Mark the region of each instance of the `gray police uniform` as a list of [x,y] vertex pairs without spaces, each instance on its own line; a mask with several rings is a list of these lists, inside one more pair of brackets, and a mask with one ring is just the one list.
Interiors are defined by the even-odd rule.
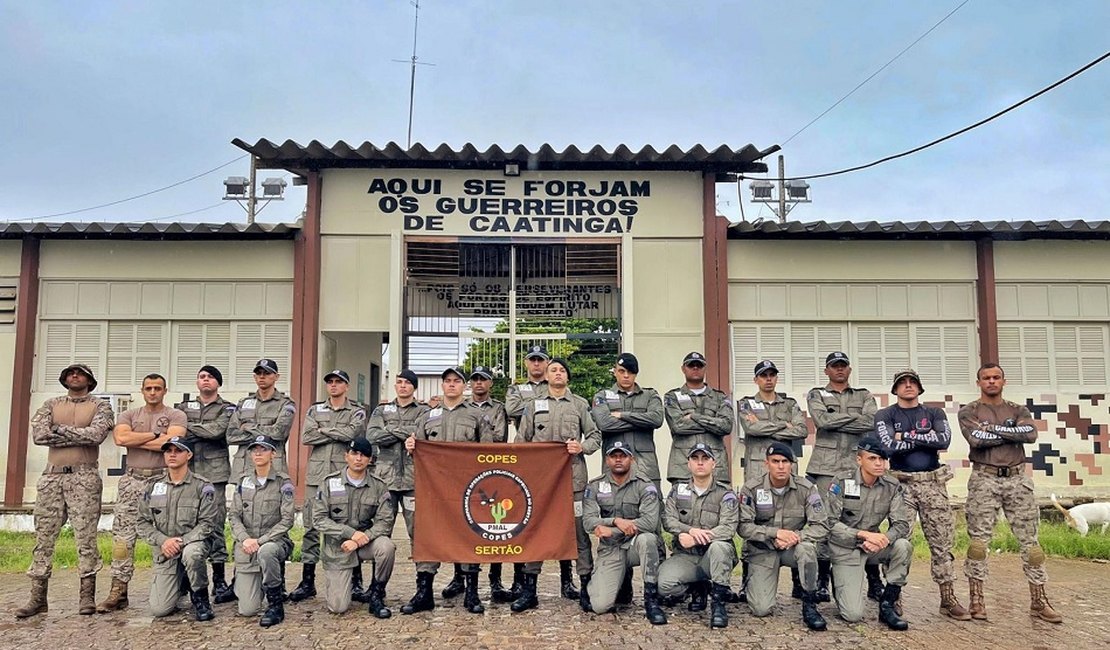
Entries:
[[690,477],[687,461],[690,450],[697,444],[702,443],[711,449],[714,457],[720,459],[714,473],[714,481],[730,484],[730,467],[725,461],[726,455],[724,438],[733,432],[734,416],[731,398],[723,392],[706,386],[704,391],[697,394],[684,385],[666,393],[664,397],[665,416],[672,435],[672,445],[669,457],[667,477],[670,482],[688,481]]
[[828,385],[811,389],[807,396],[807,407],[817,429],[813,454],[806,468],[806,473],[822,492],[826,491],[833,477],[841,473],[853,471],[856,467],[856,449],[861,436],[873,432],[877,407],[876,399],[868,390],[849,387],[839,392]]
[[[744,539],[743,554],[749,565],[747,588],[747,600],[753,614],[760,617],[770,614],[776,598],[780,565],[785,565],[799,569],[802,586],[808,592],[817,590],[817,546],[825,542],[828,536],[827,515],[817,486],[804,477],[790,475],[787,485],[780,489],[772,488],[769,476],[745,482],[740,492],[740,519],[738,527],[739,535]],[[775,548],[774,543],[779,529],[794,531],[800,536],[800,543],[783,551]]]
[[531,401],[549,396],[547,380],[536,382],[530,381],[509,386],[506,392],[505,406],[508,416],[519,429],[521,419],[524,414],[525,405]]
[[[793,446],[794,441],[803,441],[808,435],[805,416],[796,400],[783,393],[776,393],[773,401],[769,402],[761,399],[758,394],[741,398],[737,403],[740,416],[738,420],[744,433],[743,454],[734,453],[733,480],[738,486],[750,480],[766,476],[765,454],[768,444],[777,440]],[[738,460],[743,457],[743,480],[739,471]],[[756,417],[754,422],[749,420],[748,415]],[[795,452],[801,450],[799,445]]]
[[[654,388],[643,388],[637,383],[630,392],[622,391],[615,382],[611,388],[598,391],[593,398],[591,414],[601,433],[603,447],[617,440],[624,442],[635,455],[633,467],[638,475],[654,483],[657,490],[661,487],[660,482],[661,478],[654,439],[655,430],[662,426],[664,419],[663,402]],[[620,418],[614,417],[613,412],[620,412]]]
[[[663,528],[673,536],[671,556],[661,563],[659,574],[659,593],[666,598],[682,595],[691,583],[709,581],[727,588],[732,571],[738,562],[733,540],[738,520],[738,500],[736,494],[724,484],[714,481],[704,493],[699,494],[692,482],[679,482],[673,486],[666,500],[663,512]],[[679,542],[677,537],[693,528],[709,529],[713,534],[713,540],[707,545],[696,545],[685,549]]]
[[[624,484],[617,484],[608,474],[590,481],[584,492],[582,524],[585,530],[592,532],[599,526],[610,527],[612,537],[599,538],[596,558],[588,590],[593,611],[602,614],[612,609],[626,572],[632,571],[632,567],[641,565],[644,584],[658,583],[658,570],[660,561],[658,537],[655,533],[660,522],[660,503],[658,490],[653,483],[638,476],[627,476]],[[639,532],[630,538],[614,525],[615,518],[632,520]]]
[[[896,479],[887,475],[880,476],[870,487],[863,482],[861,473],[858,469],[854,472],[841,474],[833,479],[826,494],[829,528],[828,546],[830,553],[835,589],[835,597],[841,617],[850,622],[857,622],[863,619],[865,580],[864,564],[886,565],[886,579],[892,585],[905,586],[912,559],[913,547],[908,537],[912,526],[911,515],[905,504],[902,487]],[[885,534],[891,543],[876,553],[865,553],[857,536],[858,531],[879,532],[880,525],[885,520],[890,524]]]
[[[294,545],[289,535],[295,516],[294,485],[287,475],[279,472],[272,472],[262,479],[255,472],[241,479],[234,492],[230,520],[233,536],[235,541],[234,554],[236,573],[234,588],[240,616],[253,616],[263,609],[263,590],[282,586],[282,569],[286,560],[291,557]],[[246,539],[256,539],[260,548],[253,554],[248,554],[241,546]]]
[[482,402],[475,402],[472,398],[467,398],[464,402],[468,405],[479,410],[490,422],[493,429],[494,442],[507,442],[508,438],[508,419],[506,407],[503,403],[497,400],[490,398]]
[[216,400],[207,404],[195,399],[179,403],[174,407],[186,414],[187,421],[185,441],[193,447],[193,455],[190,461],[190,470],[208,479],[215,487],[217,512],[216,523],[209,541],[209,561],[214,564],[225,564],[228,557],[225,533],[225,523],[227,519],[227,504],[226,489],[230,476],[230,455],[226,435],[231,417],[236,406],[218,395]]
[[[151,615],[155,617],[167,616],[175,610],[183,587],[179,569],[183,568],[192,591],[207,591],[208,579],[205,563],[208,553],[207,541],[216,520],[215,489],[207,480],[188,471],[180,483],[171,483],[167,472],[155,479],[140,502],[137,529],[139,534],[151,547],[153,558],[153,573],[149,599]],[[160,546],[167,540],[175,537],[182,537],[183,547],[176,557],[168,558],[162,555]]]
[[[359,404],[345,398],[342,406],[338,408],[331,406],[329,401],[318,402],[309,407],[301,434],[302,443],[311,447],[308,460],[306,482],[306,494],[315,493],[325,477],[346,468],[345,454],[352,440],[366,435],[366,410]],[[302,563],[317,563],[319,556],[319,534],[313,526],[312,499],[306,499],[302,514],[305,530],[302,542]]]
[[[388,583],[394,568],[396,548],[390,537],[396,514],[391,496],[384,483],[367,472],[363,481],[356,483],[350,480],[346,468],[325,478],[316,494],[313,508],[314,526],[323,536],[322,557],[327,583],[325,598],[328,610],[334,613],[346,612],[351,602],[351,584],[353,571],[362,561],[370,560],[374,562],[373,580],[384,585]],[[345,553],[340,546],[357,532],[363,532],[372,540],[352,553]]]
[[[580,441],[582,452],[572,457],[572,480],[577,548],[578,552],[577,573],[581,576],[592,573],[592,552],[590,540],[582,521],[582,501],[587,481],[587,470],[584,456],[594,453],[601,448],[601,434],[591,416],[588,403],[582,398],[568,391],[561,397],[546,396],[526,403],[517,436],[516,442],[556,442],[565,443],[572,440]],[[530,574],[539,574],[542,568],[542,562],[525,563],[524,572]]]
[[237,483],[252,470],[248,457],[248,445],[259,435],[267,435],[279,445],[274,455],[273,462],[274,471],[288,473],[288,468],[285,456],[285,443],[289,436],[296,414],[296,406],[294,400],[276,389],[268,400],[260,400],[256,392],[240,400],[230,420],[226,437],[228,443],[238,445],[232,462],[231,481]]
[[[427,406],[414,401],[403,407],[395,399],[389,403],[376,407],[370,417],[365,437],[378,448],[379,454],[371,468],[372,474],[386,484],[394,504],[394,518],[397,512],[402,512],[409,540],[413,535],[415,501],[414,492],[414,470],[412,458],[404,447],[404,440],[415,434],[418,418],[431,409]],[[390,531],[394,525],[390,521]]]

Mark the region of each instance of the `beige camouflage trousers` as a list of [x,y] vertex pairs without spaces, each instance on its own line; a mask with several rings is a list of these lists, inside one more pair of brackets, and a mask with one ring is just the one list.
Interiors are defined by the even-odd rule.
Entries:
[[113,512],[113,524],[112,531],[113,539],[111,572],[113,578],[125,582],[129,582],[134,572],[134,551],[137,535],[138,507],[148,488],[156,481],[157,477],[144,477],[125,474],[119,478],[117,499]]
[[923,474],[920,480],[901,480],[906,506],[918,515],[924,536],[930,549],[931,572],[932,578],[938,585],[955,581],[954,557],[952,551],[954,544],[954,519],[945,484],[952,478],[951,468],[943,465],[940,469]]
[[103,567],[96,540],[98,522],[101,510],[102,480],[97,469],[90,468],[71,473],[44,473],[37,482],[37,497],[33,512],[36,537],[32,563],[26,574],[32,578],[50,578],[52,571],[52,561],[58,536],[67,519],[72,523],[79,557],[78,566],[81,577],[94,576]]
[[964,565],[964,572],[967,577],[985,581],[988,576],[989,545],[993,534],[999,508],[1003,511],[1012,531],[1019,542],[1025,575],[1030,583],[1040,585],[1047,583],[1047,573],[1044,567],[1045,555],[1038,542],[1039,511],[1035,502],[1033,480],[1024,476],[1000,477],[989,475],[979,471],[973,471],[969,479],[966,512],[969,535],[971,539]]

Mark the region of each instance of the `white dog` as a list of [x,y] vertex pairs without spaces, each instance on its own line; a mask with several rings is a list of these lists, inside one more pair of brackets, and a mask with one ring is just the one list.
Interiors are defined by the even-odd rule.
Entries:
[[1083,537],[1088,534],[1090,525],[1101,525],[1100,533],[1105,534],[1110,524],[1110,503],[1100,502],[1088,503],[1077,505],[1069,509],[1064,509],[1057,501],[1055,494],[1051,494],[1051,499],[1056,508],[1062,512],[1069,526],[1076,529]]

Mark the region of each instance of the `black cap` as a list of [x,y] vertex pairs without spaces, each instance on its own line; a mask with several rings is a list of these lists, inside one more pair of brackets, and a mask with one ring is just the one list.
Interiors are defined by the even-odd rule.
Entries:
[[183,436],[174,436],[162,445],[161,449],[164,453],[168,448],[173,447],[189,452],[190,454],[193,453],[192,447]]
[[550,359],[550,364],[557,364],[563,367],[566,372],[568,383],[571,379],[571,371],[568,364],[566,360],[562,358],[557,357]]
[[865,436],[860,439],[857,445],[857,450],[875,454],[885,459],[889,458],[889,451],[883,447],[879,439],[873,436]]
[[630,446],[622,440],[614,440],[606,445],[604,453],[607,456],[614,453],[623,453],[634,458],[634,454]]
[[220,370],[214,366],[210,365],[203,365],[198,371],[198,375],[202,372],[207,373],[214,378],[219,386],[222,386],[223,380],[222,374]]
[[716,460],[716,454],[706,443],[696,443],[690,450],[687,455],[687,458],[692,457],[695,453],[702,452],[710,458]]
[[839,351],[835,351],[827,355],[826,360],[826,368],[836,363],[850,364],[850,361],[847,355],[843,352]]
[[526,360],[534,358],[540,358],[544,360],[549,360],[551,359],[545,347],[541,345],[533,345],[528,348],[525,357]]
[[699,364],[703,366],[707,365],[707,361],[702,353],[695,351],[691,351],[683,358],[683,366]]
[[762,360],[754,366],[754,376],[758,376],[767,372],[772,372],[776,374],[779,372],[775,364],[769,360]]
[[272,451],[278,451],[278,443],[274,441],[271,437],[263,435],[257,435],[247,446],[248,449],[257,446],[261,446],[269,449]]
[[772,441],[767,447],[765,453],[765,457],[770,457],[774,455],[780,455],[792,462],[796,462],[796,458],[793,450],[790,445],[780,441]]
[[456,375],[464,381],[466,381],[468,377],[464,370],[461,366],[447,367],[441,374],[441,379],[446,379],[448,375],[452,374]]
[[87,364],[71,364],[62,370],[59,377],[59,382],[68,389],[65,383],[65,378],[71,371],[76,370],[85,375],[89,380],[89,392],[93,391],[96,387],[98,382],[95,378],[91,369]]
[[493,379],[493,375],[492,371],[488,368],[480,365],[473,368],[470,374],[470,378],[480,377],[486,379],[491,380]]
[[905,378],[908,377],[913,379],[917,385],[920,393],[925,393],[918,373],[913,368],[906,368],[897,371],[894,375],[891,387],[891,394],[896,394],[895,388],[900,381]]
[[326,384],[331,378],[337,378],[348,384],[350,383],[350,379],[348,373],[343,370],[336,369],[331,371],[324,375],[323,380]]
[[415,372],[409,369],[404,369],[398,373],[397,378],[401,378],[405,379],[411,383],[415,389],[418,387],[419,381],[418,377]]
[[616,365],[624,368],[629,372],[633,374],[638,374],[639,368],[638,359],[631,353],[626,352],[619,355],[616,360]]
[[254,374],[260,371],[260,370],[266,373],[278,373],[278,365],[274,360],[265,358],[257,361],[253,370]]
[[358,452],[367,457],[374,457],[375,455],[374,445],[362,435],[351,440],[348,446],[348,451],[353,451]]

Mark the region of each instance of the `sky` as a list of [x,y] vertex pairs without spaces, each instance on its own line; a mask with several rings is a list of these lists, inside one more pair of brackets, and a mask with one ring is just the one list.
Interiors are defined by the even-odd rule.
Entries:
[[[919,43],[800,135],[790,138],[965,0],[735,2],[640,0],[529,2],[462,0],[421,0],[416,74],[413,140],[427,146],[579,146],[730,147],[783,145],[787,176],[817,174],[862,164],[918,146],[989,116],[1062,78],[1110,50],[1110,3],[1100,0],[1061,2],[970,0]],[[248,174],[248,161],[231,139],[406,144],[414,7],[406,0],[240,3],[148,0],[97,2],[0,1],[0,221],[30,219],[92,207],[149,192],[236,162],[171,189],[113,206],[40,220],[242,222],[245,213],[234,201],[222,201],[224,177]],[[791,212],[791,221],[1110,219],[1110,59],[1059,88],[983,127],[920,153],[864,171],[810,181],[813,201]],[[265,206],[260,221],[293,221],[304,207],[304,190],[289,186],[286,201]],[[718,186],[718,210],[735,221],[741,217],[735,184]],[[749,202],[744,187],[743,217],[774,219],[768,208]]]

